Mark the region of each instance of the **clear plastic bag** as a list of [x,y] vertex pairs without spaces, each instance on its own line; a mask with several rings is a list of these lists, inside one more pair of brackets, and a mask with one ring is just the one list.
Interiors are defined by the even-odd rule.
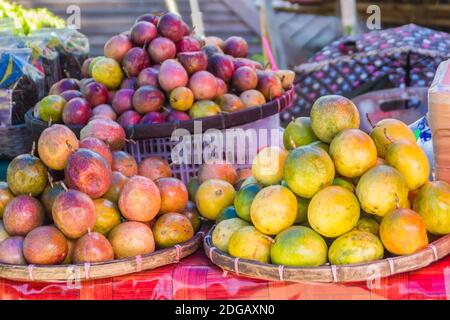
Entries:
[[47,93],[51,86],[62,78],[62,75],[59,58],[59,53],[54,49],[49,47],[46,39],[38,36],[24,36],[20,37],[12,36],[0,36],[0,48],[18,49],[23,48],[28,48],[32,50],[31,59],[31,63],[40,71],[45,74],[45,89]]
[[49,47],[55,49],[59,54],[62,73],[64,77],[71,78],[81,79],[81,68],[84,61],[88,58],[89,52],[89,42],[87,37],[73,28],[63,28],[61,29],[45,29],[37,30],[32,34],[35,36],[41,37],[46,39]]
[[0,113],[1,125],[10,125],[19,124],[24,122],[24,116],[26,112],[45,96],[45,75],[30,63],[32,52],[30,48],[11,49],[5,48],[0,48],[0,94],[1,98]]

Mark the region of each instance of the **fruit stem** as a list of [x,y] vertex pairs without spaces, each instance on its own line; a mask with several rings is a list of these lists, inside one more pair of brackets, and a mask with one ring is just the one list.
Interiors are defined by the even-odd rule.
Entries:
[[34,155],[36,149],[36,145],[35,141],[33,141],[32,146],[32,148],[30,154],[33,155]]
[[267,240],[273,244],[276,242],[272,237],[265,235],[264,234],[264,238],[268,239]]
[[370,118],[369,114],[367,113],[366,112],[366,117],[368,121],[372,128],[372,129],[376,127],[375,126],[371,119]]
[[297,147],[295,143],[292,138],[291,136],[290,141],[290,143],[294,150],[295,149],[297,148]]
[[70,144],[68,140],[66,140],[66,144],[70,151],[74,151],[74,149],[72,145]]
[[399,202],[399,198],[397,194],[395,194],[395,197],[396,209],[399,209],[400,207]]
[[389,140],[390,143],[393,143],[394,142],[389,136],[387,132],[387,128],[384,128],[384,134],[387,140]]
[[47,178],[50,184],[51,188],[52,188],[54,187],[53,182],[53,178],[49,172],[47,172]]
[[66,193],[68,190],[68,189],[64,182],[61,182],[61,184],[63,188],[65,191]]

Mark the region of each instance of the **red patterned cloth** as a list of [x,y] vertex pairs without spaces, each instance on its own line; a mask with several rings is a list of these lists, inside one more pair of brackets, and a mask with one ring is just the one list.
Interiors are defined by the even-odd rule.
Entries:
[[200,251],[192,256],[185,259],[180,263],[153,270],[130,275],[98,280],[86,281],[75,287],[62,283],[51,283],[19,282],[0,279],[0,299],[127,299],[285,299],[427,299],[450,299],[450,255],[443,259],[422,270],[397,275],[382,279],[377,283],[368,284],[364,282],[345,284],[325,284],[274,282],[244,278],[229,273],[225,275],[221,269],[215,266]]

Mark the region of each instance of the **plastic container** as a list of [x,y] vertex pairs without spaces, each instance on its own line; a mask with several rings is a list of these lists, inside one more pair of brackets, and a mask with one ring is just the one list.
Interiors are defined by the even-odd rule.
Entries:
[[428,115],[427,115],[433,139],[433,146],[435,162],[434,164],[435,174],[435,178],[438,180],[443,180],[450,183],[450,60],[447,60],[439,65],[433,82],[428,92],[429,108]]

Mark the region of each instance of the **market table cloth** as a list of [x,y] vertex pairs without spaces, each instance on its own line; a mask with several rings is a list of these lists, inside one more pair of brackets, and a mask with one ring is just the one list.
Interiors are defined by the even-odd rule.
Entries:
[[241,277],[230,273],[226,274],[208,260],[202,251],[198,252],[179,263],[163,267],[155,270],[142,272],[124,276],[98,280],[90,280],[82,282],[77,285],[68,285],[64,283],[40,283],[12,281],[0,278],[0,299],[109,299],[116,299],[120,300],[129,299],[238,299],[324,299],[361,299],[368,300],[391,299],[450,299],[450,255],[443,259],[422,270],[397,275],[382,279],[378,282],[370,283],[362,282],[347,284],[327,284],[272,282]]

